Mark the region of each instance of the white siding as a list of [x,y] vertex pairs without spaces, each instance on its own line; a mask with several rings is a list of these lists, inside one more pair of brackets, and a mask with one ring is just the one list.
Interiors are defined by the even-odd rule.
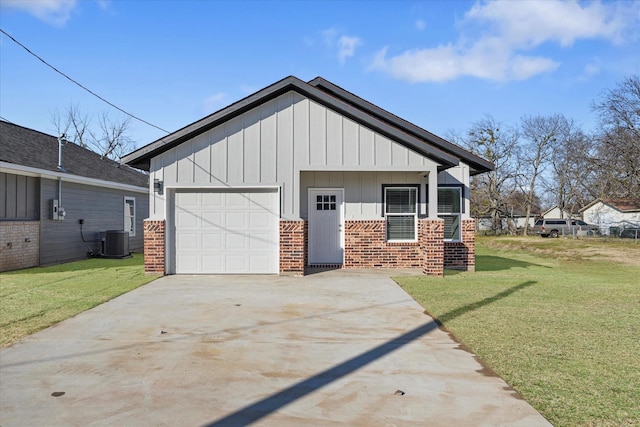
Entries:
[[[381,206],[382,202],[382,186],[388,184],[421,184],[422,175],[414,172],[309,172],[302,172],[300,186],[300,196],[305,198],[309,188],[344,188],[344,219],[374,220],[382,218]],[[302,218],[308,218],[307,205],[302,205],[300,214]],[[424,203],[424,191],[422,187],[420,199]],[[422,206],[420,214],[427,214]]]
[[610,227],[617,227],[622,228],[640,225],[640,212],[621,212],[604,203],[600,202],[583,211],[583,220],[588,223],[600,226],[601,233],[608,235],[610,232]]
[[370,189],[367,174],[384,171],[397,171],[400,175],[389,176],[389,180],[403,180],[405,170],[417,180],[421,171],[435,171],[436,163],[392,140],[292,91],[284,94],[193,138],[153,159],[151,163],[151,183],[155,177],[164,182],[165,191],[163,195],[154,195],[151,204],[151,218],[165,218],[166,196],[173,188],[198,187],[281,186],[281,205],[283,218],[300,218],[300,208],[306,209],[306,203],[301,203],[298,180],[301,172],[314,170],[325,171],[329,175],[317,175],[318,186],[341,186],[346,184],[330,171],[357,171],[365,173],[361,178],[350,177],[351,181],[359,180],[358,190],[367,201],[359,208],[363,215],[372,216],[371,198],[379,191]]

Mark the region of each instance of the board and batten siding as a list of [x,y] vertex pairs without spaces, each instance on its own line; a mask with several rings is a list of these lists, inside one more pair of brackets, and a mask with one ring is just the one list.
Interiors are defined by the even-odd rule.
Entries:
[[[414,171],[418,180],[418,172],[428,172],[435,176],[438,164],[394,141],[292,90],[174,147],[151,160],[150,181],[156,179],[163,181],[165,189],[191,187],[231,187],[276,186],[281,188],[282,217],[286,219],[299,219],[301,206],[305,206],[306,194],[301,194],[300,176],[302,171]],[[150,207],[152,220],[165,218],[167,190],[161,195],[153,193]]]
[[[124,230],[124,197],[135,197],[136,219],[136,235],[129,238],[129,251],[134,252],[143,252],[143,220],[148,217],[148,193],[90,186],[76,183],[62,182],[61,198],[58,192],[58,180],[41,179],[41,200],[40,264],[45,265],[86,258],[88,251],[98,252],[99,246],[99,233],[108,230]],[[51,220],[49,201],[53,199],[60,200],[60,206],[64,207],[66,215],[64,220]],[[83,230],[84,239],[91,242],[82,242],[79,219],[84,219]]]
[[39,178],[30,176],[19,175],[8,173],[0,172],[0,220],[38,220],[40,211],[38,202],[39,186]]

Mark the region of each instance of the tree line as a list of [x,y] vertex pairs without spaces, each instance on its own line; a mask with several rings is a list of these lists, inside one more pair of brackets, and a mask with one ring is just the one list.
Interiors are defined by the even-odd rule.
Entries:
[[456,143],[494,163],[495,171],[473,177],[471,183],[471,216],[491,218],[493,232],[504,233],[502,220],[516,215],[525,217],[524,235],[527,233],[529,219],[541,213],[543,206],[558,206],[561,210],[575,214],[585,205],[598,198],[620,198],[640,201],[640,77],[633,75],[618,83],[616,87],[604,91],[590,106],[598,117],[597,128],[587,133],[572,119],[561,114],[524,116],[516,126],[507,126],[489,115],[472,124],[463,137],[450,136]]

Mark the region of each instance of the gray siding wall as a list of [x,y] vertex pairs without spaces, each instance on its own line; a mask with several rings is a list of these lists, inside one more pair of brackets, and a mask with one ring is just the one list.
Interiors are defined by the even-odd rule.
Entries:
[[302,190],[299,180],[302,171],[316,170],[321,171],[401,172],[414,171],[417,179],[421,171],[431,172],[435,176],[437,163],[370,129],[294,92],[289,92],[200,135],[152,159],[150,182],[155,178],[163,181],[166,190],[163,195],[154,194],[150,202],[152,219],[166,218],[166,198],[172,187],[219,187],[280,186],[282,217],[288,219],[300,218],[306,202],[306,192]]
[[[86,185],[66,182],[62,182],[62,191],[61,198],[58,192],[58,180],[42,179],[40,204],[41,208],[40,259],[41,265],[51,264],[85,258],[89,250],[96,252],[99,248],[99,243],[96,239],[100,231],[111,230],[124,230],[124,197],[134,197],[136,210],[136,236],[129,239],[129,248],[131,252],[143,252],[143,220],[148,217],[148,194]],[[65,220],[51,220],[49,201],[53,199],[61,200],[60,206],[64,207],[66,215]],[[84,219],[83,232],[85,240],[91,240],[91,242],[83,242],[81,237],[79,219]]]

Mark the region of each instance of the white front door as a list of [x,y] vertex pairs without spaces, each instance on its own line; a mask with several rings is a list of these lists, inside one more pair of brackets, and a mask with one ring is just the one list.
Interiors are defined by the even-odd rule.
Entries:
[[343,235],[342,231],[343,227],[343,189],[309,189],[308,203],[309,253],[309,264],[342,264],[344,254]]

